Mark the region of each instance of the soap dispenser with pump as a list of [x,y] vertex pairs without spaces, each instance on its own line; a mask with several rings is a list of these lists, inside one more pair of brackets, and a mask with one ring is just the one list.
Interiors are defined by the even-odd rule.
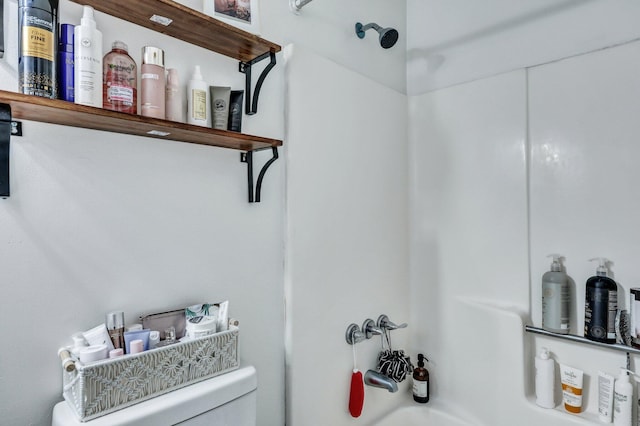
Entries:
[[585,308],[584,335],[587,339],[599,342],[610,344],[616,343],[615,320],[618,308],[617,291],[617,285],[615,281],[607,276],[609,271],[607,266],[608,260],[604,258],[595,258],[590,260],[600,262],[595,275],[589,278],[586,283]]
[[615,426],[632,426],[632,417],[633,407],[632,403],[633,395],[633,386],[630,381],[629,372],[626,368],[620,368],[620,375],[615,383],[614,390],[613,413],[613,422]]
[[542,347],[539,354],[535,358],[535,384],[536,404],[544,408],[550,409],[555,407],[554,389],[555,385],[555,361],[550,356],[549,350],[545,347]]
[[423,354],[418,354],[418,367],[415,368],[413,374],[413,397],[414,401],[421,403],[425,403],[429,401],[429,374],[428,370],[424,366],[424,360],[425,358]]
[[571,298],[568,278],[563,268],[561,255],[556,254],[552,254],[548,256],[553,258],[551,265],[550,270],[542,276],[542,329],[561,334],[568,334],[570,329],[570,302]]

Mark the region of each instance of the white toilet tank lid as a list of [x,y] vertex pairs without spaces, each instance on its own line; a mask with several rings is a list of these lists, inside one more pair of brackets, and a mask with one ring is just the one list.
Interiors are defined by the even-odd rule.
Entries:
[[84,423],[79,421],[65,401],[58,403],[54,408],[52,418],[52,426],[73,426],[77,425],[96,426],[153,426],[178,423],[215,408],[251,392],[257,389],[257,378],[256,369],[252,366],[247,366],[231,372],[179,389]]

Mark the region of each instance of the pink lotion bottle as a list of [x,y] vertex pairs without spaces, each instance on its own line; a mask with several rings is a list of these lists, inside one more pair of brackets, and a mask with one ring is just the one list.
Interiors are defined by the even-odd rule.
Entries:
[[165,119],[165,82],[164,53],[162,49],[145,45],[142,50],[143,59],[141,69],[141,116]]
[[180,122],[184,122],[184,118],[182,96],[182,92],[180,89],[178,74],[176,69],[171,68],[167,70],[166,97],[165,101],[166,103],[166,119],[171,121]]

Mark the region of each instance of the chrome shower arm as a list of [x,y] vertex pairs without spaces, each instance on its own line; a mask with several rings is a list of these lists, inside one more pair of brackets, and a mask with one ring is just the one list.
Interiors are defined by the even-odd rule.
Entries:
[[294,12],[299,12],[304,6],[312,1],[313,0],[289,0],[290,9]]

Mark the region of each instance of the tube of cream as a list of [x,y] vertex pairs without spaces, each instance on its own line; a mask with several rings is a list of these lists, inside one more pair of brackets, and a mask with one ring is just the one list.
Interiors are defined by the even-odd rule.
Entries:
[[599,370],[598,375],[598,399],[599,403],[598,410],[600,420],[604,423],[612,423],[613,395],[614,377]]
[[565,408],[569,413],[580,413],[582,409],[583,377],[583,371],[563,364],[560,364],[561,377],[563,400]]
[[130,343],[134,340],[142,340],[143,344],[143,350],[145,351],[149,349],[149,338],[151,330],[147,329],[142,329],[144,330],[128,331],[124,333],[125,349],[126,353],[130,355]]

